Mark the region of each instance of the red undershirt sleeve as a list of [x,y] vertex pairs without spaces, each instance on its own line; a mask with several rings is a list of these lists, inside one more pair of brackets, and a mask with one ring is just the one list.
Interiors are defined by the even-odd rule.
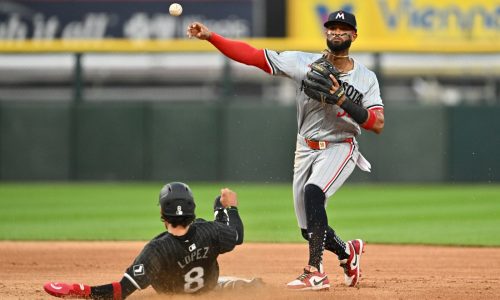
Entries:
[[374,125],[377,120],[377,116],[375,112],[380,110],[383,111],[383,108],[379,107],[374,107],[376,108],[368,109],[368,114],[369,112],[368,118],[362,126],[363,128],[368,130],[372,129]]
[[257,49],[244,42],[240,41],[232,40],[225,38],[213,32],[208,40],[211,43],[222,53],[229,58],[238,62],[249,65],[254,66],[259,68],[267,73],[272,74],[272,69],[266,59],[266,57],[263,49]]

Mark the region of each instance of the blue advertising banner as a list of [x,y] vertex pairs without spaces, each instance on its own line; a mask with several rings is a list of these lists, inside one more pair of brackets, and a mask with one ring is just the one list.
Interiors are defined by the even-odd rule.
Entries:
[[201,21],[215,31],[229,37],[250,37],[261,34],[253,29],[255,0],[188,0],[178,1],[183,7],[183,14],[178,17],[171,16],[168,12],[169,5],[175,1],[155,0],[21,0],[14,1],[2,0],[0,4],[0,40],[53,40],[57,39],[68,40],[82,39],[99,40],[105,39],[160,40],[165,40],[183,37],[188,24],[193,21]]

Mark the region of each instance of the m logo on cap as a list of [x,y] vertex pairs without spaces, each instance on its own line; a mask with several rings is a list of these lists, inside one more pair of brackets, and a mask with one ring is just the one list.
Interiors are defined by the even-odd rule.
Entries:
[[176,215],[183,215],[182,207],[181,206],[177,206]]
[[339,12],[339,14],[338,12],[335,18],[337,19],[342,18],[340,19],[345,19],[344,13],[343,12]]

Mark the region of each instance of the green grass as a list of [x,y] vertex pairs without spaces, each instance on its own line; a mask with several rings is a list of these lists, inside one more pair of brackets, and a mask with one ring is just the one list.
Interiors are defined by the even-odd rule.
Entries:
[[[372,243],[390,243],[500,246],[500,185],[346,185],[336,195],[329,199],[327,210],[330,224],[344,240],[360,237]],[[0,188],[0,240],[148,240],[164,229],[159,217],[157,198],[162,183],[79,183],[75,184],[59,183],[1,183]],[[290,184],[199,184],[191,184],[196,201],[198,218],[212,219],[212,208],[213,200],[221,187],[227,186],[238,192],[240,200],[240,213],[245,225],[245,237],[247,242],[295,242],[302,241],[295,218]]]

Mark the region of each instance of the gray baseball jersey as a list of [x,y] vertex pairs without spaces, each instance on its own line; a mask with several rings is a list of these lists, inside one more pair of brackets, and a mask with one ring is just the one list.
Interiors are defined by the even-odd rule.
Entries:
[[[299,227],[307,228],[306,217],[304,205],[304,187],[308,184],[314,184],[321,188],[328,198],[338,190],[353,171],[357,164],[364,171],[370,171],[370,164],[359,152],[355,137],[361,134],[360,126],[346,114],[344,110],[336,105],[325,104],[308,97],[302,90],[302,82],[310,68],[310,64],[321,57],[321,53],[309,53],[297,51],[290,51],[278,52],[270,50],[265,50],[266,59],[272,71],[272,75],[288,77],[296,83],[296,97],[298,130],[295,156],[293,188],[294,194],[294,205]],[[375,74],[353,58],[354,66],[352,70],[341,76],[339,83],[344,87],[347,97],[357,104],[369,109],[376,109],[383,108],[378,82]],[[304,139],[329,142],[325,150],[311,150]]]

